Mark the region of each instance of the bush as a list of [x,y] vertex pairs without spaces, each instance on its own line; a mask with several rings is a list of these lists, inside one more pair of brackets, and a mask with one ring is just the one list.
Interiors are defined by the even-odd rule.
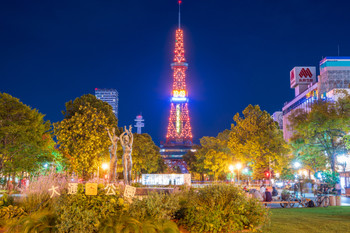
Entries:
[[252,230],[256,230],[267,221],[268,212],[256,199],[247,197],[241,189],[232,185],[223,185],[211,185],[198,190],[192,190],[184,194],[181,203],[182,208],[178,211],[177,216],[180,224],[183,225],[192,232],[234,232],[246,229]]
[[130,216],[137,219],[141,221],[147,219],[169,220],[173,219],[176,213],[180,207],[179,202],[179,195],[172,194],[168,194],[152,192],[146,197],[141,200],[135,199],[131,205],[129,211]]
[[80,184],[78,187],[78,193],[73,195],[64,194],[60,196],[55,204],[55,210],[58,217],[57,220],[57,226],[58,232],[81,232],[88,233],[97,232],[101,224],[101,222],[110,217],[117,217],[125,213],[128,207],[118,195],[105,195],[105,191],[102,186],[99,186],[98,195],[94,196],[88,196],[84,194],[84,187]]
[[178,233],[180,232],[177,226],[174,222],[167,220],[151,219],[140,221],[127,215],[123,215],[118,217],[111,217],[106,219],[102,222],[100,227],[99,232],[104,233],[118,233],[122,232],[143,233],[156,233],[160,232],[173,233]]
[[50,210],[46,209],[45,209],[33,213],[27,216],[23,216],[15,221],[12,221],[7,224],[7,232],[11,233],[24,232],[43,232],[50,233],[57,232],[55,225],[56,225],[56,216],[54,212]]
[[24,191],[22,196],[20,200],[21,205],[25,210],[25,211],[29,213],[48,208],[52,208],[53,201],[50,197],[49,189],[53,186],[58,187],[58,192],[61,193],[66,189],[67,184],[67,180],[64,174],[57,173],[52,169],[47,175],[43,175],[36,178],[31,181],[28,187]]
[[7,193],[4,193],[0,199],[0,207],[5,206],[13,205],[14,203],[14,199],[11,195],[10,197]]
[[27,215],[23,208],[16,206],[8,205],[10,206],[3,206],[0,210],[0,226],[3,226],[12,222],[16,221],[23,216]]

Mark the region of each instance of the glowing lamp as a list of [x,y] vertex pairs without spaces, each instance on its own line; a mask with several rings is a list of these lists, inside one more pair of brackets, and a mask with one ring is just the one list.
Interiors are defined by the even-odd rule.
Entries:
[[107,170],[109,168],[109,164],[107,163],[103,163],[102,165],[102,169],[105,170]]
[[230,164],[229,169],[231,172],[232,174],[234,170],[234,167],[235,166],[231,165]]
[[237,163],[236,166],[236,167],[238,170],[242,168],[242,164],[241,163]]

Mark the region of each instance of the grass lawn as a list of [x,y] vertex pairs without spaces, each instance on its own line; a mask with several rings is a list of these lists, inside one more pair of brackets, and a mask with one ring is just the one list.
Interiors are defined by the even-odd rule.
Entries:
[[330,233],[341,233],[350,232],[350,207],[332,207],[324,208],[320,207],[318,208],[304,208],[282,209],[271,209],[271,220],[270,225],[264,227],[262,232],[281,233],[314,233],[312,232],[319,233],[325,232]]

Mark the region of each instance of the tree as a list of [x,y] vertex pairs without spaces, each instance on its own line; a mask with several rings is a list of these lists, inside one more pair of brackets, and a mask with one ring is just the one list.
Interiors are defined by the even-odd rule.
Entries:
[[316,156],[322,153],[325,154],[333,172],[336,172],[336,158],[337,154],[344,153],[345,141],[345,137],[349,129],[349,117],[350,107],[343,103],[344,98],[340,98],[340,101],[334,102],[320,100],[313,103],[309,112],[302,109],[296,109],[289,117],[290,127],[295,130],[292,141],[294,141],[302,139],[305,146],[304,153],[311,150]]
[[223,175],[228,172],[228,168],[229,164],[232,160],[232,155],[227,145],[227,141],[229,134],[229,130],[222,131],[224,132],[219,133],[217,137],[201,137],[200,142],[201,146],[195,146],[196,152],[188,152],[184,157],[185,162],[189,165],[190,172],[200,174],[202,181],[204,178],[204,174],[207,174],[212,177],[216,180]]
[[108,104],[108,103],[98,99],[93,95],[89,94],[87,94],[77,98],[73,101],[71,100],[65,103],[66,110],[61,112],[63,113],[65,119],[69,119],[75,115],[76,113],[81,114],[83,114],[83,110],[80,106],[86,106],[88,105],[96,109],[100,112],[102,112],[107,119],[107,123],[112,127],[110,128],[114,127],[119,130],[117,133],[121,134],[122,130],[117,128],[118,120],[113,112],[112,106]]
[[325,169],[326,169],[327,161],[327,156],[323,152],[318,150],[313,147],[311,147],[307,144],[306,144],[304,139],[300,137],[293,137],[291,141],[291,147],[295,156],[295,158],[301,162],[303,164],[304,168],[310,170],[308,171],[313,171],[314,175],[317,171],[321,171]]
[[132,151],[133,167],[133,174],[135,179],[139,178],[142,173],[148,173],[161,172],[165,170],[165,165],[163,160],[160,154],[159,149],[155,144],[149,134],[138,134],[134,134],[134,142]]
[[54,143],[51,136],[51,125],[49,121],[44,121],[44,115],[24,104],[17,99],[6,93],[0,93],[0,170],[3,175],[11,175],[14,177],[17,172],[24,172],[33,173],[42,167],[45,162],[53,161]]
[[84,177],[85,179],[89,177],[89,175],[96,170],[100,163],[102,158],[108,157],[108,150],[111,143],[106,132],[106,128],[110,128],[109,119],[105,116],[104,112],[97,109],[91,106],[90,103],[85,103],[79,107],[75,114],[59,122],[54,124],[55,133],[58,141],[60,151],[69,159],[71,170]]
[[238,112],[234,117],[235,124],[232,124],[228,144],[231,151],[237,158],[250,164],[253,169],[255,178],[263,178],[264,176],[263,170],[273,170],[276,172],[281,172],[288,162],[288,156],[289,148],[286,142],[284,141],[282,133],[277,124],[270,115],[266,111],[262,111],[258,105],[253,106],[249,105],[243,112],[242,118]]

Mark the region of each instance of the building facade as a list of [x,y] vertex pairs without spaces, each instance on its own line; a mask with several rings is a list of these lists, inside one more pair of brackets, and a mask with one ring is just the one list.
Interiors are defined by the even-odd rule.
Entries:
[[114,113],[118,120],[118,116],[119,98],[118,91],[115,89],[103,89],[95,88],[95,94],[96,98],[105,102],[106,102],[111,105]]
[[[289,127],[289,122],[288,118],[291,114],[291,113],[297,109],[302,109],[310,112],[312,103],[316,100],[321,99],[328,101],[336,101],[341,96],[336,90],[347,90],[350,94],[350,57],[326,57],[320,61],[318,80],[316,80],[316,72],[315,67],[295,67],[290,73],[291,88],[295,88],[295,98],[291,101],[285,104],[282,110],[283,118],[283,135],[285,140],[289,141],[293,135],[293,129]],[[338,167],[339,169],[341,185],[343,189],[350,186],[350,156],[338,155],[337,160],[338,164],[343,164]],[[350,195],[350,188],[347,188],[348,191]],[[300,83],[298,79],[302,79]]]
[[350,57],[326,57],[320,61],[320,73],[317,81],[316,76],[316,67],[294,67],[290,73],[291,88],[295,88],[295,98],[289,102],[286,103],[282,109],[283,115],[283,133],[285,141],[289,141],[293,134],[293,129],[290,128],[288,118],[291,114],[291,113],[297,109],[304,109],[305,111],[309,111],[313,102],[318,99],[323,99],[329,101],[335,101],[339,98],[339,94],[335,91],[340,89],[350,91]]

